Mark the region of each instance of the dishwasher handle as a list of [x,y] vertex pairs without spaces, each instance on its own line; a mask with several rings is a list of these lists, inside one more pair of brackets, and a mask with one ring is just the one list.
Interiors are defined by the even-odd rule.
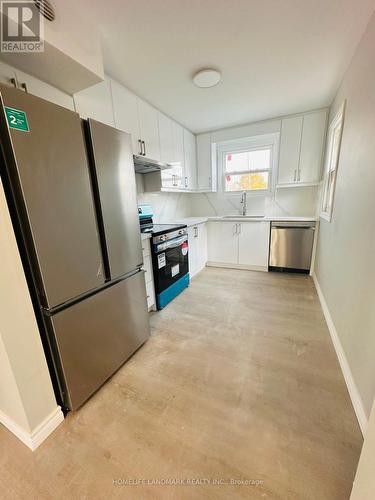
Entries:
[[315,227],[313,226],[306,226],[300,225],[286,226],[274,225],[273,224],[272,229],[302,229],[315,231]]
[[278,222],[272,222],[271,224],[271,228],[274,229],[294,229],[292,228],[310,229],[315,230],[315,223],[313,222],[285,222],[282,221]]

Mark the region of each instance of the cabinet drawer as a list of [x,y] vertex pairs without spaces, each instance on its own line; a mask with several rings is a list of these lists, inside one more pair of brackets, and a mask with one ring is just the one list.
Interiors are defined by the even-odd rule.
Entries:
[[142,250],[144,261],[146,257],[150,255],[150,243],[149,239],[142,239]]
[[151,258],[148,256],[144,259],[144,263],[143,268],[145,272],[145,282],[146,284],[150,282],[152,282]]
[[152,281],[146,284],[147,303],[149,310],[155,303],[155,296],[153,283]]

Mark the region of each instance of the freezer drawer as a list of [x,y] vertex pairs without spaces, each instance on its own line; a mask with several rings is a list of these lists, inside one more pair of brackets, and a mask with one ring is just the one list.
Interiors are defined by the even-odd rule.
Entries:
[[148,339],[150,332],[144,277],[144,272],[140,272],[52,316],[51,321],[60,358],[68,394],[65,399],[65,403],[68,408],[75,410],[81,405]]
[[282,268],[306,271],[310,270],[314,238],[315,224],[303,224],[279,223],[272,223],[271,230],[271,239],[269,264],[271,268]]

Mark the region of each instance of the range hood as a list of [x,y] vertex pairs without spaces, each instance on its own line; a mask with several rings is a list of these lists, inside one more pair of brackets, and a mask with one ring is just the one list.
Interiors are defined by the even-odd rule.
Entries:
[[134,164],[136,173],[143,174],[159,171],[171,168],[171,165],[161,162],[150,159],[143,156],[133,155]]

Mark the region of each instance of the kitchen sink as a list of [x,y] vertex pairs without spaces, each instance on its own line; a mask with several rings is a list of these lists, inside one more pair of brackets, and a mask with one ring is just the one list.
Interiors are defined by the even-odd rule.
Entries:
[[240,218],[247,219],[260,218],[264,218],[264,215],[228,215],[223,217],[223,218],[226,219]]

